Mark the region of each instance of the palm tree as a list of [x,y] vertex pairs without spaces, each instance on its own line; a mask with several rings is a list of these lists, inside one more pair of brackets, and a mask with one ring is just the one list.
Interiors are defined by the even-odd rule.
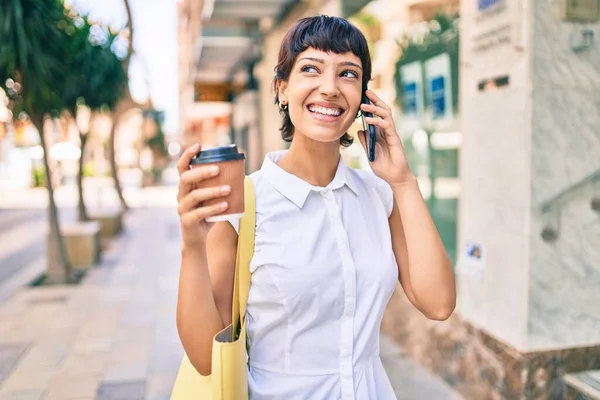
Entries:
[[44,150],[43,157],[49,201],[48,205],[49,227],[49,252],[47,282],[71,282],[74,278],[66,254],[60,230],[58,210],[55,202],[46,142],[43,127],[44,118],[53,113],[59,113],[64,107],[60,93],[61,84],[69,79],[69,73],[64,66],[63,60],[68,59],[67,36],[70,31],[63,4],[60,0],[0,0],[0,7],[2,18],[0,25],[0,83],[10,97],[14,115],[18,116],[21,112],[25,112],[39,132],[41,144]]
[[[127,83],[127,78],[121,66],[121,61],[112,50],[112,45],[118,35],[97,24],[91,24],[85,16],[73,15],[72,25],[74,33],[70,42],[70,57],[68,61],[68,68],[72,73],[72,78],[66,84],[63,90],[63,100],[72,118],[76,119],[79,105],[85,103],[91,110],[93,114],[105,106],[112,110],[122,95]],[[79,163],[77,183],[78,187],[78,217],[80,221],[88,220],[83,193],[83,170],[88,133],[80,131],[81,153]]]

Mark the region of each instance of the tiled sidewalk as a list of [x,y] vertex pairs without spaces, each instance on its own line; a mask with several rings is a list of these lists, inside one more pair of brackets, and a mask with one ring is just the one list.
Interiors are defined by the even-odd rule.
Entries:
[[132,400],[145,399],[167,399],[181,358],[182,349],[176,332],[174,315],[178,273],[179,248],[176,216],[173,209],[139,209],[131,212],[126,221],[127,230],[104,254],[102,265],[89,273],[82,284],[72,287],[48,287],[23,290],[0,306],[0,400],[114,399]]
[[[133,209],[127,216],[125,233],[105,251],[101,265],[90,272],[80,285],[23,289],[0,306],[0,400],[167,400],[180,362],[182,351],[175,327],[175,312],[179,257],[179,241],[178,222],[174,209]],[[410,400],[459,399],[445,384],[402,356],[391,342],[384,340],[382,344],[382,357],[399,398]]]

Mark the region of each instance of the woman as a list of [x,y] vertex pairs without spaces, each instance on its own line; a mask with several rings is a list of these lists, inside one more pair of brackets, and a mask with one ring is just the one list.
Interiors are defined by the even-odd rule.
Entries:
[[[247,316],[249,392],[251,399],[393,399],[394,394],[379,357],[380,324],[386,306],[398,280],[411,303],[430,319],[445,320],[455,308],[455,283],[451,265],[406,159],[389,107],[372,91],[365,92],[373,105],[361,105],[361,96],[371,76],[371,63],[366,40],[362,33],[343,18],[321,16],[299,20],[282,41],[274,83],[276,101],[283,117],[282,138],[292,142],[289,150],[267,154],[261,170],[251,175],[256,189],[256,235]],[[191,362],[201,374],[210,374],[212,336],[231,322],[231,302],[237,240],[236,224],[221,221],[210,228],[203,218],[223,212],[226,206],[202,207],[200,202],[227,194],[230,188],[191,190],[195,183],[215,173],[203,168],[188,170],[189,161],[200,148],[194,145],[179,159],[181,182],[178,200],[183,243],[177,318],[179,334]],[[374,114],[366,122],[376,126],[380,135],[371,172],[349,169],[340,158],[340,147],[353,143],[346,132],[360,111]],[[359,132],[360,143],[365,147],[364,132]]]

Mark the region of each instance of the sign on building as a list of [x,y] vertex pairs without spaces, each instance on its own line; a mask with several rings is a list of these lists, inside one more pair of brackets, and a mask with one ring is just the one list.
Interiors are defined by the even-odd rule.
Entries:
[[446,52],[427,60],[424,65],[427,88],[427,98],[430,120],[434,126],[439,127],[452,123],[454,117],[452,93],[452,85],[450,69],[450,57]]
[[423,67],[421,62],[417,61],[405,65],[400,68],[402,80],[402,105],[403,103],[402,111],[403,115],[402,122],[402,130],[411,133],[421,128],[422,119],[424,115],[423,82]]

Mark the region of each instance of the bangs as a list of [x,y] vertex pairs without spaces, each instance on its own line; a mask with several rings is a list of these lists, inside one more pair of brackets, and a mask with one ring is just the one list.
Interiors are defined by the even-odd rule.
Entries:
[[339,54],[351,52],[361,59],[364,65],[364,59],[368,52],[367,44],[363,34],[359,30],[344,19],[323,16],[314,19],[302,29],[298,29],[297,33],[298,37],[291,40],[293,47],[293,52],[298,54],[311,47],[324,52],[331,52]]

